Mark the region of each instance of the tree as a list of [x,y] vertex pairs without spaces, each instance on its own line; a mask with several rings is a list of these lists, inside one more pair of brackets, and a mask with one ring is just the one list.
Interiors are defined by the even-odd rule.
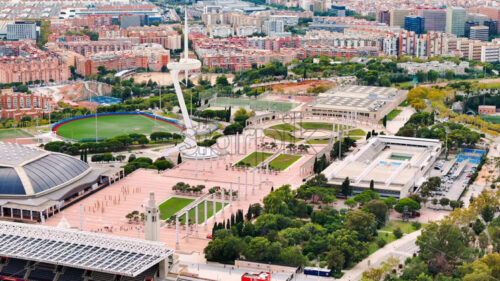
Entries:
[[345,199],[344,204],[347,206],[352,209],[353,208],[357,206],[358,204],[358,202],[353,199],[355,198],[351,198],[346,200]]
[[350,185],[350,181],[348,177],[346,177],[341,186],[341,190],[342,194],[346,196],[350,196],[352,193],[352,189]]
[[377,223],[375,215],[364,211],[358,210],[351,210],[346,214],[346,218],[345,227],[348,229],[353,230],[359,233],[361,239],[365,241],[369,241],[373,240],[373,236],[376,230]]
[[373,178],[370,182],[370,187],[369,185],[370,190],[374,190],[374,181]]
[[177,163],[178,165],[182,163],[182,159],[180,151],[177,158]]
[[476,220],[473,225],[472,227],[474,231],[477,234],[475,235],[479,235],[482,232],[484,231],[485,227],[484,223],[479,219],[476,219]]
[[456,226],[450,223],[446,222],[439,224],[432,222],[423,229],[421,234],[417,239],[416,243],[420,248],[420,255],[425,261],[429,261],[439,255],[444,256],[449,261],[454,261],[462,255],[466,247],[467,240],[461,230]]
[[495,212],[495,208],[493,206],[487,205],[481,210],[481,215],[484,221],[487,223],[491,222],[493,220]]
[[395,207],[395,210],[400,213],[403,213],[404,211],[405,206],[406,206],[409,212],[414,212],[420,209],[421,207],[419,203],[414,200],[410,198],[404,198],[399,200]]
[[438,72],[434,70],[430,70],[427,74],[428,79],[430,82],[434,82],[439,78],[439,74]]
[[159,172],[164,170],[173,168],[173,164],[170,161],[166,160],[158,160],[154,162],[154,167],[155,165]]
[[296,246],[291,246],[293,247],[288,247],[283,249],[280,254],[280,258],[281,262],[287,265],[294,266],[294,267],[303,266],[307,263],[307,259],[306,258],[302,253],[300,247]]
[[334,245],[327,254],[326,259],[327,265],[329,269],[336,273],[340,273],[345,263],[345,259],[342,251],[336,247]]
[[227,234],[221,236],[220,234],[221,230],[216,231],[218,236],[214,240],[210,241],[206,248],[204,250],[205,256],[207,260],[225,263],[229,263],[239,258],[241,253],[245,247],[244,242],[238,238]]
[[388,198],[384,200],[384,201],[390,210],[391,209],[395,207],[393,206],[395,206],[397,202],[396,198],[392,197],[388,197]]
[[369,131],[366,136],[366,140],[368,140],[371,136],[371,132]]
[[224,75],[217,77],[216,81],[216,85],[219,86],[223,87],[224,86],[228,86],[229,84],[229,83],[226,76]]
[[444,206],[448,206],[450,202],[451,201],[447,198],[444,197],[439,200],[440,206],[441,204],[444,208]]
[[384,116],[382,121],[384,122],[382,122],[384,127],[386,128],[387,126],[387,115],[384,115]]
[[368,212],[374,214],[377,222],[378,227],[385,225],[388,212],[388,208],[384,201],[380,200],[371,200],[363,206],[363,211]]

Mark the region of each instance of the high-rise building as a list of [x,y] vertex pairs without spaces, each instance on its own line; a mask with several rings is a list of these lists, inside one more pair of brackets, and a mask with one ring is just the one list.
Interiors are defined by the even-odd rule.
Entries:
[[386,25],[390,26],[390,11],[388,10],[382,10],[384,11],[379,11],[377,15],[377,20],[378,22],[388,24]]
[[404,27],[405,19],[405,17],[409,15],[409,10],[403,9],[397,9],[395,10],[391,10],[390,15],[390,26],[395,26]]
[[417,14],[425,19],[425,31],[432,31],[445,32],[446,30],[446,10],[442,8],[434,8],[430,9],[419,9]]
[[494,36],[498,34],[498,22],[495,20],[491,19],[485,22],[484,23],[485,26],[488,26],[489,30],[489,36]]
[[407,16],[406,15],[405,20],[404,28],[409,31],[413,31],[417,34],[423,34],[425,30],[425,20],[423,17],[417,16]]
[[472,40],[479,40],[485,42],[487,42],[489,37],[489,29],[487,26],[483,26],[481,25],[479,26],[472,26],[470,29],[470,37],[468,37]]
[[464,37],[470,38],[470,33],[471,27],[475,26],[479,26],[480,24],[479,22],[473,21],[466,21],[464,31]]
[[330,9],[330,11],[334,12],[339,17],[345,17],[346,15],[346,8],[345,6],[333,5],[332,5]]
[[446,16],[446,32],[454,34],[458,36],[464,36],[465,29],[466,15],[466,10],[462,7],[448,7],[446,11],[447,15]]
[[21,21],[17,21],[12,24],[7,24],[7,40],[18,40],[31,39],[36,40],[38,35],[37,32],[36,22]]

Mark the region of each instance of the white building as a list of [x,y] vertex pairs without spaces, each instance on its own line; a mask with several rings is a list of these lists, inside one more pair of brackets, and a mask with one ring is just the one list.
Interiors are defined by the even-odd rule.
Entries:
[[18,40],[31,39],[36,40],[38,36],[37,27],[35,22],[16,21],[15,23],[11,24],[7,24],[7,40]]
[[256,33],[260,33],[261,31],[261,29],[259,27],[255,26],[239,26],[237,27],[236,28],[236,35],[240,37],[246,37]]
[[233,35],[233,29],[228,25],[210,25],[208,28],[210,35],[212,38],[215,37],[220,37],[224,38],[229,37]]
[[415,190],[414,187],[418,186],[425,181],[428,172],[441,152],[441,145],[440,140],[391,136],[380,135],[372,138],[358,150],[347,157],[341,162],[335,162],[325,169],[323,173],[327,178],[329,183],[335,185],[341,185],[344,180],[348,177],[353,191],[353,195],[358,194],[370,188],[370,182],[374,180],[374,189],[383,197],[405,198]]

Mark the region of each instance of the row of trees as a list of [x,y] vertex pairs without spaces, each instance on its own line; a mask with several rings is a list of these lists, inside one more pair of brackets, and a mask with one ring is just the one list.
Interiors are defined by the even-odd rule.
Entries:
[[[132,146],[137,145],[143,146],[150,143],[149,139],[143,134],[132,133],[127,135],[122,135],[107,139],[103,139],[96,143],[94,138],[90,142],[75,143],[59,141],[50,142],[44,145],[44,148],[49,151],[64,153],[72,155],[78,155],[81,151],[85,150],[91,153],[101,153],[122,151],[128,149]],[[175,133],[171,135],[171,139],[176,140],[181,140],[181,135]],[[156,138],[160,141],[165,139]]]
[[149,169],[155,169],[159,172],[164,170],[173,168],[173,163],[163,157],[160,158],[153,162],[152,158],[145,157],[141,157],[137,158],[134,154],[129,155],[128,163],[123,167],[126,175],[127,175],[138,169],[142,168]]

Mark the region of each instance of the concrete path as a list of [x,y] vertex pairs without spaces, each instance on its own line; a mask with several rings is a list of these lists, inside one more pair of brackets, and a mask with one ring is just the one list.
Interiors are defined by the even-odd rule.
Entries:
[[406,106],[408,107],[404,107],[403,111],[398,114],[393,120],[387,121],[387,131],[394,135],[395,134],[396,134],[400,127],[401,128],[408,121],[411,116],[411,115],[415,113],[415,110],[410,106]]
[[367,270],[372,267],[378,267],[381,263],[385,261],[390,257],[398,258],[403,262],[406,258],[410,257],[418,251],[418,247],[415,243],[417,239],[417,237],[421,234],[421,230],[419,230],[406,235],[400,239],[386,245],[384,248],[380,249],[356,265],[356,266],[349,270],[344,271],[343,277],[338,280],[352,281],[361,280],[363,272]]

